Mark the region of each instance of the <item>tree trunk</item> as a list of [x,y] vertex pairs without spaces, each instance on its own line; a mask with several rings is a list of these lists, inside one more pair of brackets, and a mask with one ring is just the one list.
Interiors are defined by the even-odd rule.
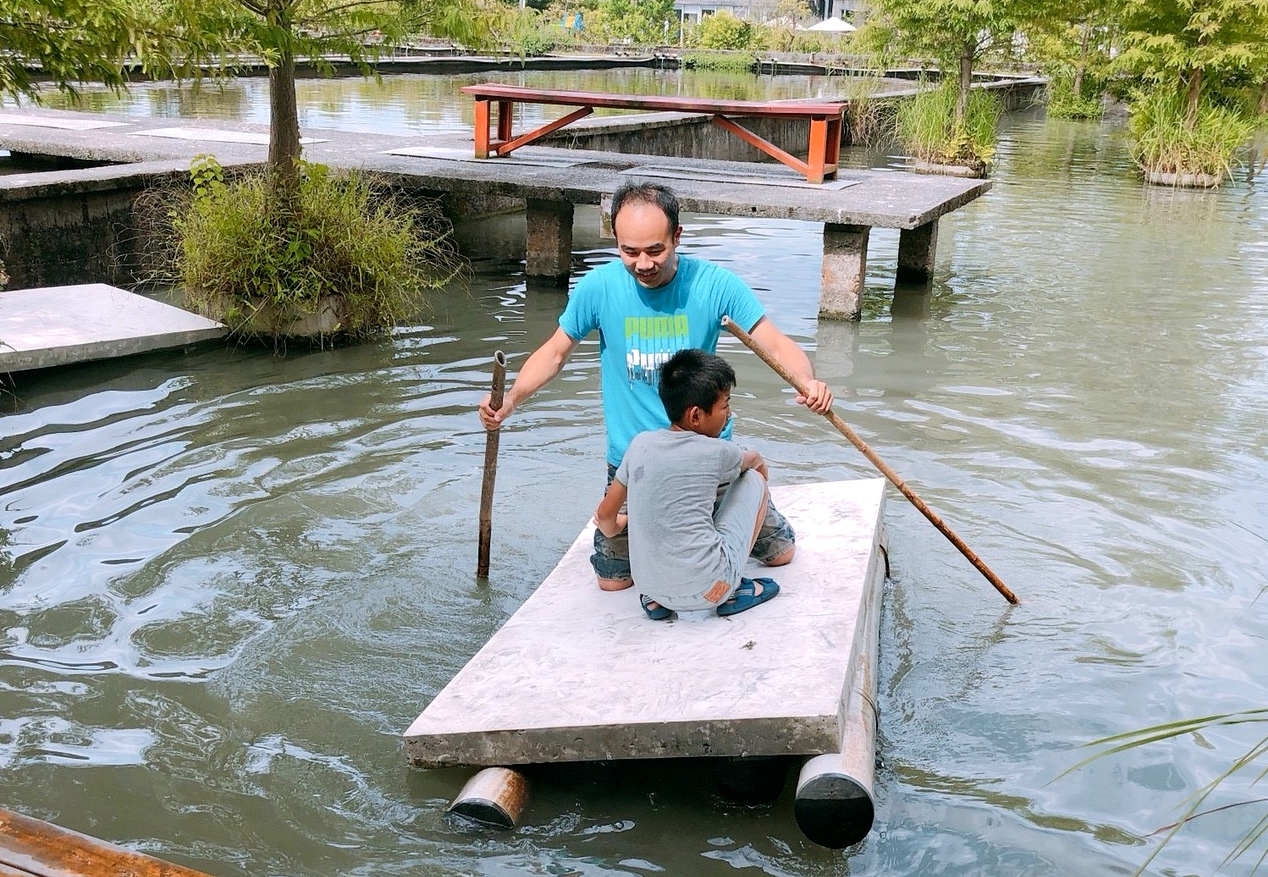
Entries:
[[[288,212],[294,209],[298,195],[299,175],[298,163],[301,153],[295,81],[295,61],[292,47],[287,43],[281,47],[277,63],[269,72],[270,130],[267,169],[272,190],[278,206]],[[290,33],[290,22],[280,15],[270,17],[272,23]]]
[[1090,20],[1085,20],[1083,24],[1080,54],[1073,83],[1073,95],[1076,100],[1080,100],[1082,96],[1082,85],[1087,64],[1088,49],[1090,40],[1091,28]]
[[1257,111],[1260,116],[1268,116],[1268,80],[1265,80],[1261,86],[1260,94]]
[[1191,129],[1196,122],[1198,113],[1203,77],[1203,70],[1199,68],[1192,71],[1189,77],[1186,100],[1186,110],[1185,127]]
[[954,131],[959,132],[964,130],[966,125],[968,101],[972,82],[972,75],[975,43],[969,41],[963,46],[959,59],[959,76],[954,121]]

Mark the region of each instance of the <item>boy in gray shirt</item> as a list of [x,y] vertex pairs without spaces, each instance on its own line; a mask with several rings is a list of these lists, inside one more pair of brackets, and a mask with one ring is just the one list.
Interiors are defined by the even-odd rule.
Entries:
[[[632,578],[644,587],[640,600],[648,616],[659,621],[678,611],[713,609],[724,616],[742,612],[776,596],[780,587],[770,578],[742,579],[744,565],[763,523],[767,508],[766,463],[757,451],[743,450],[718,437],[729,420],[731,390],[736,382],[734,370],[723,359],[696,349],[682,349],[662,365],[658,391],[672,426],[639,434],[633,439],[594,517],[597,528],[611,538],[628,525]],[[627,503],[628,516],[619,510]]]

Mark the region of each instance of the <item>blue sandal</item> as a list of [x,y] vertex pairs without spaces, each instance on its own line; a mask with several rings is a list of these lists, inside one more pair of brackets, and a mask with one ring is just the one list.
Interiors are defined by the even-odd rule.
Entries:
[[[717,614],[724,617],[738,614],[770,600],[779,594],[779,586],[773,579],[764,577],[754,579],[742,578],[741,583],[731,598],[717,607]],[[760,583],[762,590],[758,594],[757,587]]]
[[651,598],[645,595],[640,595],[640,603],[643,609],[649,618],[654,621],[666,620],[672,616],[672,610],[658,603]]

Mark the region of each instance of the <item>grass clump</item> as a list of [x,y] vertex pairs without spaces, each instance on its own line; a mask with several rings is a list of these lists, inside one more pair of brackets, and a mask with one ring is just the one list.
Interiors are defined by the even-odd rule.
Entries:
[[969,92],[965,117],[961,124],[955,121],[956,84],[949,79],[938,86],[922,90],[899,105],[896,116],[896,133],[899,140],[914,157],[931,164],[964,166],[983,174],[994,152],[997,136],[997,126],[1002,110],[999,100],[992,94],[976,89]]
[[447,224],[434,202],[410,203],[370,176],[358,173],[333,174],[325,166],[303,163],[297,200],[288,211],[278,208],[266,175],[252,173],[229,181],[214,158],[200,155],[191,167],[192,187],[172,210],[172,252],[176,279],[184,286],[188,303],[210,317],[226,323],[235,335],[272,337],[309,336],[321,343],[340,337],[362,340],[399,324],[418,310],[424,290],[438,288],[453,278],[463,266]]
[[1128,124],[1132,159],[1148,175],[1175,174],[1179,183],[1186,176],[1208,177],[1221,180],[1230,174],[1240,151],[1255,133],[1255,122],[1238,110],[1218,105],[1204,99],[1197,105],[1196,112],[1190,112],[1184,95],[1165,90],[1133,94]]
[[1049,84],[1046,97],[1046,109],[1049,118],[1079,120],[1100,120],[1104,112],[1103,104],[1099,96],[1076,95],[1071,80],[1063,78],[1054,78]]
[[740,73],[747,73],[753,71],[755,63],[752,53],[733,51],[692,51],[684,54],[682,58],[682,64],[686,69],[709,70]]

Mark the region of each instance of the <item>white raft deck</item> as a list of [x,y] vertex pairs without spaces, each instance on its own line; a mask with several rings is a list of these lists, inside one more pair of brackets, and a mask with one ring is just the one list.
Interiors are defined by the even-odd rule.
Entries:
[[[874,677],[880,594],[886,571],[883,523],[884,479],[773,487],[775,503],[797,529],[797,554],[792,564],[774,569],[751,564],[747,576],[773,576],[782,586],[776,599],[728,619],[712,615],[653,622],[641,610],[636,589],[607,593],[596,587],[590,562],[593,524],[585,528],[550,575],[424,710],[404,734],[408,758],[414,766],[508,766],[551,762],[714,756],[815,756],[803,770],[798,790],[798,822],[814,841],[837,847],[861,838],[870,827],[875,724]],[[812,828],[816,800],[829,800],[828,822],[837,821],[842,809],[865,809],[866,827],[845,832]]]
[[227,328],[219,323],[152,299],[102,283],[0,292],[0,372],[14,372],[110,358],[192,344],[225,336]]

